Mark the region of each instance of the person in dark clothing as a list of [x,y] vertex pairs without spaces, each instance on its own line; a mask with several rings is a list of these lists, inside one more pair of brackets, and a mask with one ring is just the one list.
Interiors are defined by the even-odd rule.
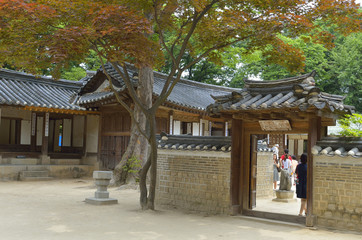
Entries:
[[304,214],[306,215],[307,207],[307,200],[306,202],[307,194],[307,154],[303,153],[301,156],[301,163],[296,167],[297,181],[296,186],[296,190],[297,198],[301,198],[301,205],[300,209],[299,216],[302,216],[304,210]]

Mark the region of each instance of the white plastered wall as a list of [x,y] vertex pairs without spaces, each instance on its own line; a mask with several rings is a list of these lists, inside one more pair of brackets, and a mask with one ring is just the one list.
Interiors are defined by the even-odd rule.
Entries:
[[22,120],[21,123],[21,133],[20,144],[29,145],[31,142],[31,121],[29,120]]
[[195,122],[191,123],[193,124],[192,127],[192,135],[194,136],[198,136],[200,135],[200,131],[199,127],[200,129],[200,124]]
[[180,135],[181,133],[181,122],[176,120],[174,122],[174,135]]
[[90,153],[97,153],[98,151],[98,144],[99,124],[99,116],[97,115],[88,115],[87,117],[87,121],[86,144],[86,151]]
[[71,146],[71,138],[72,124],[72,120],[70,119],[63,119],[63,136],[62,142],[63,140],[63,145],[61,146]]
[[73,118],[74,123],[73,124],[73,147],[83,147],[83,143],[84,137],[83,138],[84,131],[85,117],[83,116],[75,115]]

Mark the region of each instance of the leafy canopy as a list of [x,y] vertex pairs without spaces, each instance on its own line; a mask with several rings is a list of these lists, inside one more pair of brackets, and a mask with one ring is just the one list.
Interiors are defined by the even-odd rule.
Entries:
[[156,44],[144,35],[151,32],[150,22],[143,16],[142,12],[129,9],[119,1],[56,0],[52,1],[0,0],[0,62],[35,73],[50,67],[54,68],[53,74],[59,76],[61,68],[66,68],[72,62],[83,62],[90,55],[90,50],[94,50],[109,61],[121,62],[135,60],[139,63],[153,63],[158,52]]
[[[293,38],[303,33],[314,32],[313,41],[329,45],[332,37],[331,33],[316,28],[313,21],[324,18],[324,22],[338,26],[337,30],[346,34],[360,29],[360,15],[357,11],[358,7],[353,1],[343,1],[321,0],[314,1],[284,0],[273,1],[259,0],[238,1],[234,0],[194,0],[190,1],[180,0],[140,0],[136,1],[120,0],[0,0],[0,62],[35,73],[43,69],[54,69],[54,75],[59,76],[60,69],[68,67],[71,62],[85,62],[91,48],[108,61],[122,63],[126,61],[142,65],[152,66],[163,61],[160,49],[168,53],[172,66],[178,68],[173,74],[184,71],[197,62],[208,59],[220,65],[223,61],[220,50],[238,42],[243,42],[243,46],[248,53],[258,49],[265,55],[270,56],[269,60],[284,66],[293,71],[303,68],[304,55],[300,49],[287,42],[283,41],[278,37],[278,33],[287,33],[289,38]],[[182,66],[180,59],[189,53],[193,60]],[[272,47],[264,48],[267,44]],[[167,33],[170,37],[166,38]]]

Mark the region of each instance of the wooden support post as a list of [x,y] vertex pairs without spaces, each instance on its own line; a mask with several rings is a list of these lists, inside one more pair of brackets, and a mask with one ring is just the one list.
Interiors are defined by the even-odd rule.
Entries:
[[241,136],[242,128],[242,121],[234,119],[232,121],[232,132],[236,133],[232,135],[231,166],[230,186],[231,192],[231,204],[232,210],[231,208],[232,215],[236,215],[240,213],[241,208],[240,189],[241,164],[241,142],[242,134]]
[[242,136],[241,148],[242,150],[242,165],[241,169],[242,175],[241,183],[242,193],[241,200],[242,206],[242,210],[249,210],[250,192],[250,182],[251,154],[251,136],[250,132],[246,132],[244,127],[243,125]]
[[36,151],[36,136],[37,120],[37,116],[35,112],[32,112],[31,121],[31,151],[34,152]]
[[84,118],[84,124],[83,139],[83,155],[85,158],[87,150],[86,145],[87,147],[86,143],[87,145],[87,127],[88,129],[87,122],[87,115],[85,115]]
[[169,125],[168,129],[169,127],[168,131],[170,135],[173,135],[174,131],[174,126],[173,115],[173,111],[170,111],[169,114]]
[[309,119],[308,138],[308,145],[307,149],[308,159],[307,165],[308,163],[307,170],[307,211],[306,226],[310,227],[315,225],[315,217],[313,214],[313,156],[311,152],[312,147],[316,144],[321,135],[321,119],[316,117]]
[[44,115],[43,127],[43,131],[42,138],[43,136],[42,142],[41,155],[41,164],[50,164],[50,160],[48,156],[48,149],[49,125],[49,114],[47,111]]

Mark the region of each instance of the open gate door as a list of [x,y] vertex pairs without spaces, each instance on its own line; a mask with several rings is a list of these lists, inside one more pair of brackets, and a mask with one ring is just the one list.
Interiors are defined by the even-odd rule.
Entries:
[[255,135],[251,135],[251,144],[250,169],[250,194],[249,209],[252,209],[256,207],[256,191],[257,163],[257,136]]

